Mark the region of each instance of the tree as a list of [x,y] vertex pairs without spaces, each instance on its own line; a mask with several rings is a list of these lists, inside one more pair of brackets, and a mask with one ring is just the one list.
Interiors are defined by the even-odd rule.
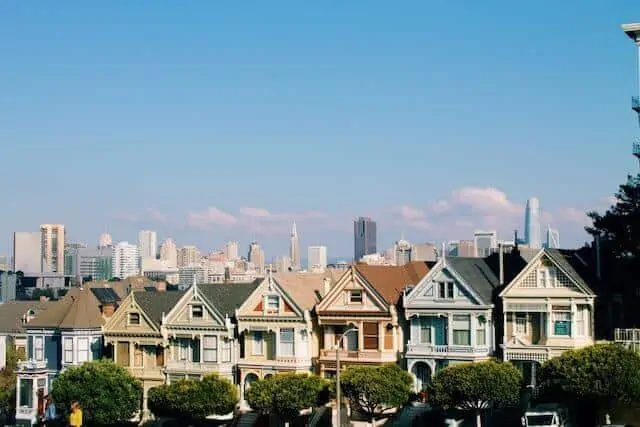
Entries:
[[70,367],[63,371],[53,383],[51,394],[58,410],[64,417],[68,417],[71,403],[76,399],[83,409],[84,423],[88,425],[106,426],[124,422],[133,418],[141,408],[142,394],[142,387],[139,381],[131,376],[126,369],[107,360],[99,360],[85,363],[79,366]]
[[158,417],[175,418],[189,422],[195,422],[200,421],[211,415],[225,415],[233,411],[238,401],[237,388],[229,381],[219,377],[216,373],[205,376],[202,380],[188,379],[182,380],[150,389],[148,395],[148,406],[152,413]]
[[265,413],[275,414],[286,423],[293,423],[298,416],[301,410],[322,404],[326,402],[328,382],[317,376],[302,374],[289,373],[278,375],[254,382],[246,392],[245,398],[250,406],[255,410]]
[[473,411],[476,416],[476,427],[481,427],[481,419],[482,411],[489,408],[503,408],[517,405],[522,382],[522,376],[516,367],[509,363],[501,363],[491,360],[492,361],[458,364],[449,366],[443,369],[436,374],[428,388],[430,395],[429,399],[435,406],[445,409],[457,409],[465,411]]
[[634,351],[617,344],[599,344],[593,346],[564,352],[561,356],[551,359],[544,363],[540,372],[540,382],[542,394],[551,397],[562,395],[564,401],[568,399],[586,408],[591,407],[597,411],[596,416],[601,419],[614,408],[618,402],[625,404],[635,403],[640,397],[640,355]]
[[24,351],[18,351],[13,344],[8,344],[6,352],[6,363],[4,368],[0,372],[0,413],[6,417],[14,415],[16,400],[16,376],[17,364],[19,360],[24,360],[25,356]]
[[409,373],[403,370],[399,366],[390,364],[381,366],[349,366],[341,376],[341,389],[350,402],[351,406],[366,414],[372,423],[383,414],[406,403],[411,397],[413,381]]

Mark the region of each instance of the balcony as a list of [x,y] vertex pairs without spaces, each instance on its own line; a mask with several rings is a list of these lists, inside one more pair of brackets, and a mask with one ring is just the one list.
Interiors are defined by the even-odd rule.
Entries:
[[451,356],[478,355],[487,355],[490,351],[488,346],[446,345],[437,345],[414,343],[407,343],[407,355],[431,355],[445,357]]
[[18,361],[17,366],[18,371],[28,371],[43,370],[47,369],[47,360],[38,361],[31,359],[26,361]]
[[[397,358],[396,352],[389,350],[382,351],[378,350],[360,350],[354,351],[344,350],[340,350],[340,359],[346,361],[380,362],[394,362]],[[336,360],[336,349],[324,349],[320,351],[320,357],[325,359]]]

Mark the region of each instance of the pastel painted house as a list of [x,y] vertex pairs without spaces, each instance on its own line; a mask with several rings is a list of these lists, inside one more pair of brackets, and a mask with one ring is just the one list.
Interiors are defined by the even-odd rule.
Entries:
[[494,321],[494,301],[499,285],[499,280],[483,258],[448,257],[440,259],[416,285],[406,291],[403,297],[403,304],[407,327],[407,342],[404,356],[406,368],[414,378],[416,391],[422,390],[438,370],[455,363],[480,361],[489,359],[494,353],[496,348]]
[[19,357],[24,361],[26,357],[27,337],[25,326],[40,313],[45,310],[54,303],[49,301],[20,301],[12,300],[0,304],[0,370],[6,366],[6,359],[9,348],[13,347]]

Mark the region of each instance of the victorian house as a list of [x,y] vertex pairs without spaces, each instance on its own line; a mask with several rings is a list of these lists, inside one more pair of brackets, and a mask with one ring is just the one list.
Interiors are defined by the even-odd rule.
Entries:
[[70,289],[61,300],[53,302],[43,311],[23,326],[26,332],[26,361],[19,363],[17,374],[16,409],[16,421],[18,425],[30,425],[37,420],[38,411],[42,409],[42,397],[48,393],[51,384],[59,372],[69,366],[82,364],[88,361],[100,359],[103,355],[102,326],[115,310],[122,296],[106,283]]
[[423,262],[411,262],[401,266],[375,266],[360,264],[350,266],[333,286],[326,286],[320,302],[316,307],[320,338],[318,365],[319,373],[327,378],[335,375],[337,351],[343,365],[395,363],[404,351],[404,333],[397,307],[405,288],[416,286],[428,272],[428,265]]
[[311,313],[315,304],[320,301],[321,293],[325,286],[330,287],[335,280],[331,270],[324,273],[283,273],[275,275],[269,274],[240,307],[236,313],[237,324],[241,350],[238,365],[242,399],[244,392],[252,382],[274,374],[286,372],[314,372],[313,359],[318,350],[318,339]]
[[404,314],[408,326],[405,356],[406,369],[414,376],[416,391],[422,391],[436,371],[449,364],[487,360],[493,355],[496,347],[494,324],[494,300],[500,281],[483,258],[450,257],[440,259],[422,279],[412,288],[406,290],[403,299]]
[[0,370],[6,366],[8,350],[12,348],[19,360],[24,361],[26,357],[27,341],[27,334],[24,327],[41,312],[45,310],[55,302],[45,301],[21,301],[11,300],[0,304]]
[[115,363],[126,368],[133,376],[140,380],[143,386],[143,394],[142,419],[148,417],[147,398],[149,389],[165,383],[165,353],[167,345],[162,333],[162,319],[179,301],[186,293],[179,291],[167,291],[163,289],[158,290],[136,291],[132,292],[120,302],[120,306],[116,313],[111,317],[103,327],[104,342],[107,354],[113,359]]
[[589,267],[579,255],[577,251],[553,249],[534,250],[525,248],[515,249],[509,254],[498,253],[489,260],[500,276],[500,282],[505,284],[499,295],[501,310],[500,328],[502,357],[520,367],[527,382],[535,386],[536,370],[539,365],[569,349],[584,347],[594,343],[594,303],[596,296],[587,282],[591,276]]
[[165,358],[165,371],[167,383],[184,378],[200,378],[209,373],[215,372],[237,384],[236,365],[240,357],[240,348],[235,333],[235,325],[232,321],[236,311],[258,287],[262,279],[249,283],[195,284],[190,287],[170,311],[162,319],[162,335],[168,346]]

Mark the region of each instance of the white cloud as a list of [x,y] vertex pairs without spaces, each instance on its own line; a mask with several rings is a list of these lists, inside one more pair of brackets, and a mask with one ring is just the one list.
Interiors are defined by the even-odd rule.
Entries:
[[225,212],[215,207],[210,207],[202,211],[192,211],[187,214],[187,225],[192,228],[204,230],[210,229],[213,225],[226,226],[230,226],[235,225],[238,221],[238,219],[232,215]]

